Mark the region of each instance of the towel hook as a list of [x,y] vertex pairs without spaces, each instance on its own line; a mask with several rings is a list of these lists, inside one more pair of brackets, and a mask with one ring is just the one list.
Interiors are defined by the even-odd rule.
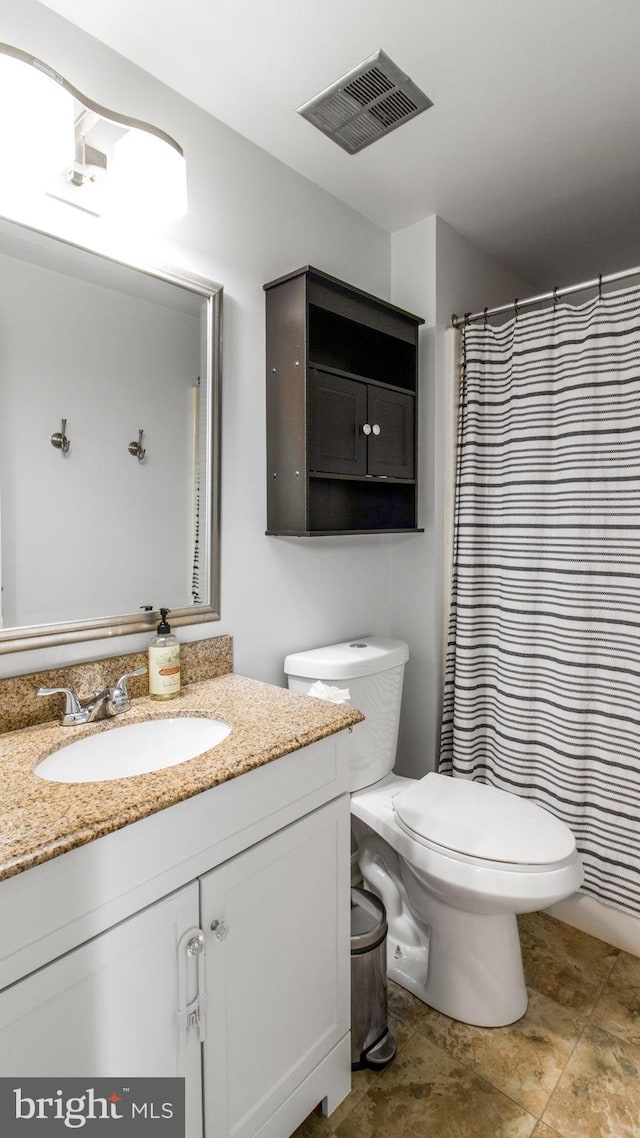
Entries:
[[137,443],[135,440],[130,442],[128,446],[128,450],[131,455],[141,461],[145,458],[146,452],[145,448],[142,445],[143,433],[144,435],[143,429],[139,429]]
[[50,438],[51,445],[55,448],[61,450],[64,455],[68,452],[70,445],[70,441],[66,435],[66,428],[67,420],[62,418],[61,423],[61,431],[53,433]]

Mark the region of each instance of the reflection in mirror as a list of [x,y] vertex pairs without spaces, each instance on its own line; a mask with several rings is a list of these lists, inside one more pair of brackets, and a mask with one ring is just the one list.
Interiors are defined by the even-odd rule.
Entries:
[[218,571],[220,287],[202,280],[123,264],[0,219],[0,652],[149,629],[161,604],[171,608],[175,625],[218,618]]

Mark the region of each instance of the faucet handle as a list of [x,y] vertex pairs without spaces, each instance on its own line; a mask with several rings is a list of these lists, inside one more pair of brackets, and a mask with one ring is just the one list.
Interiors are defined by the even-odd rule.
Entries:
[[40,687],[36,693],[37,696],[49,696],[54,694],[61,693],[65,695],[65,707],[62,721],[64,726],[70,724],[82,721],[83,711],[79,699],[72,689],[62,687],[50,688]]
[[48,688],[40,687],[36,693],[37,696],[48,696],[59,693],[64,694],[66,698],[65,703],[65,714],[77,713],[81,708],[80,702],[76,694],[72,689],[60,687],[52,688]]
[[135,676],[146,674],[147,668],[144,666],[121,676],[117,681],[109,690],[109,699],[116,709],[120,711],[128,710],[130,703],[127,688],[127,680]]

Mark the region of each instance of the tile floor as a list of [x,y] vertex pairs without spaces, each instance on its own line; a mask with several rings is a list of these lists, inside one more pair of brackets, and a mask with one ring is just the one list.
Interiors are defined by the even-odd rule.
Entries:
[[530,996],[528,1011],[520,1021],[503,1029],[482,1029],[460,1024],[436,1012],[396,985],[389,984],[389,1021],[398,1043],[398,1056],[384,1072],[354,1072],[352,1092],[329,1119],[314,1111],[296,1132],[295,1138],[448,1138],[640,1138],[640,960],[538,912],[520,919],[525,974]]

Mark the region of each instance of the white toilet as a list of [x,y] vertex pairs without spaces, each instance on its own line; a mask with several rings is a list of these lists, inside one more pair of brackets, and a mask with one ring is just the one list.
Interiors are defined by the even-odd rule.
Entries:
[[521,1018],[527,1006],[516,914],[544,908],[572,894],[582,885],[582,868],[572,833],[564,823],[527,799],[472,781],[431,773],[418,780],[393,775],[407,644],[395,639],[365,638],[287,656],[284,666],[290,689],[306,693],[316,681],[351,690],[351,703],[364,712],[367,721],[354,727],[349,742],[354,831],[359,842],[359,864],[366,886],[382,898],[388,916],[388,975],[437,1010],[457,1020],[481,1026],[502,1026]]

